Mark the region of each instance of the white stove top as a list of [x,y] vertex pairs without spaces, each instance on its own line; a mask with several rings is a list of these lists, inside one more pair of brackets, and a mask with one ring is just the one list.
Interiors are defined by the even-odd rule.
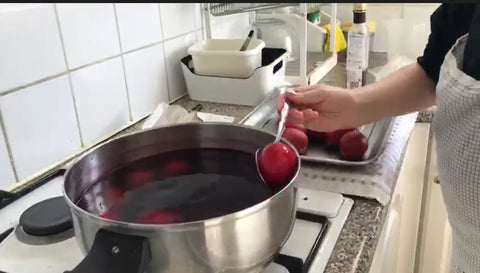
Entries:
[[[306,261],[319,234],[323,229],[323,234],[320,241],[317,252],[311,256],[308,272],[313,273],[323,272],[347,217],[353,204],[353,201],[338,194],[299,188],[299,211],[302,215],[313,216],[296,220],[292,233],[282,249],[281,254],[298,258]],[[15,273],[62,273],[67,270],[71,270],[82,260],[83,256],[74,237],[52,244],[35,245],[22,242],[17,235],[18,229],[7,236],[0,244],[0,272]],[[0,210],[0,234],[11,228],[17,228],[20,215],[32,205],[49,198],[62,195],[61,189],[63,182],[63,177],[58,177]],[[272,262],[263,273],[291,273],[282,265]],[[313,221],[316,217],[320,221]]]

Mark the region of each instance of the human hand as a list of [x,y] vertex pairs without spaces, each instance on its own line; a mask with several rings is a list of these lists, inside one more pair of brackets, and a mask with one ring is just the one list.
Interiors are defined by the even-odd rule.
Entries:
[[313,85],[309,86],[301,86],[293,89],[294,92],[287,92],[284,96],[280,96],[277,105],[277,109],[281,111],[284,99],[290,104],[289,119],[302,124],[307,128],[311,130],[327,132],[347,128],[354,128],[363,125],[361,115],[359,108],[352,91],[347,89],[325,85]]

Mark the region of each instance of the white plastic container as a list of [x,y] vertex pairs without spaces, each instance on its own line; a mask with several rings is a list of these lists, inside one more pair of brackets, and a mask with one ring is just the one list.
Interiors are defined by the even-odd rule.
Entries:
[[192,59],[191,55],[184,57],[181,61],[182,68],[189,96],[193,100],[237,105],[256,106],[265,98],[268,93],[272,91],[277,87],[285,84],[285,68],[287,51],[283,49],[278,49],[264,48],[263,53],[264,65],[256,69],[249,78],[242,78],[220,77],[198,75],[195,68],[189,65]]
[[226,77],[245,78],[251,76],[254,70],[262,65],[262,50],[265,46],[264,41],[252,38],[246,51],[239,51],[245,39],[218,39],[202,40],[189,48],[188,52],[192,57],[193,65],[196,74],[201,75]]

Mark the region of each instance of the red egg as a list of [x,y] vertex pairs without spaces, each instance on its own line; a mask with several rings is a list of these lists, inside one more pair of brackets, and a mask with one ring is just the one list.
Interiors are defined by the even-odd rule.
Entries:
[[105,202],[109,205],[111,205],[124,198],[125,192],[123,189],[117,188],[111,188],[109,189],[108,189],[104,196],[105,200]]
[[[307,129],[303,126],[305,125],[301,124],[288,120],[286,120],[285,123],[285,128],[294,128],[299,130],[305,133],[307,132]],[[278,119],[276,123],[278,127],[280,120],[281,119]]]
[[356,130],[346,133],[341,139],[339,145],[340,154],[347,160],[354,161],[358,161],[363,159],[365,153],[368,149],[368,140],[362,133]]
[[146,213],[140,217],[141,218],[136,221],[137,223],[146,224],[169,224],[177,222],[179,222],[181,219],[180,215],[177,214],[172,211],[165,209],[161,209],[163,210],[158,210]]
[[154,173],[147,171],[132,171],[127,174],[126,179],[126,185],[129,189],[133,189],[144,186],[146,184],[154,181],[155,177]]
[[304,154],[306,152],[308,145],[309,144],[307,135],[302,131],[295,128],[285,128],[284,133],[283,131],[282,137],[289,141],[297,150],[300,154]]
[[279,189],[288,184],[290,180],[295,167],[296,160],[296,156],[294,151],[287,145],[283,143],[272,143],[263,148],[261,152],[258,157],[259,170],[266,183],[273,189]]
[[307,135],[309,139],[310,142],[322,143],[325,142],[326,134],[325,132],[320,132],[308,129],[307,131]]
[[347,129],[342,129],[331,132],[327,132],[325,136],[325,141],[328,147],[337,147],[339,144],[340,140],[342,137],[342,136],[351,131],[355,130],[355,128],[349,128]]
[[179,160],[173,160],[165,165],[162,170],[163,170],[163,174],[167,177],[177,176],[186,174],[190,171],[190,167],[189,164],[183,161]]
[[118,219],[117,215],[110,210],[108,211],[107,211],[99,215],[102,218],[112,220],[118,220]]

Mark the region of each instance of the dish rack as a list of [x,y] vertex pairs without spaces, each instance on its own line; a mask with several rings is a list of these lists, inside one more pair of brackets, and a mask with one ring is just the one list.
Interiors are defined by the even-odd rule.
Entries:
[[[330,6],[330,40],[329,49],[335,49],[335,30],[337,22],[337,3],[328,4],[296,3],[202,3],[202,17],[204,25],[205,33],[207,39],[212,39],[212,28],[211,21],[212,16],[223,16],[241,13],[250,13],[250,23],[252,23],[255,17],[254,15],[256,11],[290,7],[298,7],[299,15],[304,18],[301,29],[298,34],[299,38],[299,57],[296,61],[287,63],[286,72],[286,80],[293,84],[308,85],[317,84],[337,63],[337,56],[336,52],[328,53],[308,52],[307,46],[308,42],[307,31],[307,14],[310,9],[319,7]],[[218,39],[223,37],[214,37]]]
[[229,15],[246,12],[262,10],[268,9],[272,9],[296,5],[297,4],[281,3],[210,3],[209,6],[210,10],[210,14],[214,16],[222,16]]

